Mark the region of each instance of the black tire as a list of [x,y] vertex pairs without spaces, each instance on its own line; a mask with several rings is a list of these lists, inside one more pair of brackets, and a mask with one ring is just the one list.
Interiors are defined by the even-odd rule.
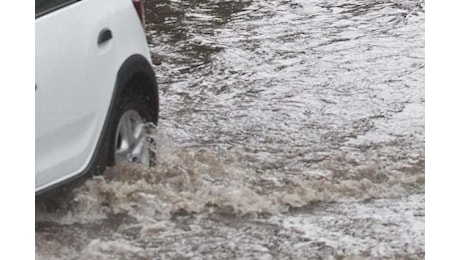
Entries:
[[[117,161],[116,155],[117,149],[120,145],[120,135],[117,131],[119,127],[120,122],[125,114],[132,111],[136,111],[140,116],[144,123],[151,123],[156,122],[156,118],[155,111],[151,111],[147,98],[138,95],[132,94],[130,95],[126,95],[114,111],[114,118],[113,123],[110,130],[110,135],[108,139],[109,144],[108,155],[108,159],[107,166],[115,166]],[[149,152],[150,156],[150,160],[147,166],[154,166],[156,158],[155,154],[150,148]],[[147,145],[154,146],[154,141],[150,136],[146,136]],[[133,162],[136,162],[136,158],[133,158]]]

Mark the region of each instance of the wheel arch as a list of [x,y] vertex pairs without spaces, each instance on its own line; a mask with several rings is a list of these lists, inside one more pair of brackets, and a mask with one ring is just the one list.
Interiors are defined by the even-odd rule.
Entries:
[[155,73],[150,63],[146,59],[145,57],[139,54],[135,54],[126,59],[118,71],[117,78],[115,86],[114,95],[112,99],[110,111],[122,102],[124,96],[136,94],[137,95],[146,97],[150,108],[154,116],[154,123],[157,124],[159,109],[159,103],[158,90]]
[[110,137],[113,136],[116,129],[116,120],[115,116],[120,113],[121,106],[125,99],[130,96],[140,97],[145,99],[149,111],[154,124],[157,126],[159,110],[159,103],[158,90],[155,73],[150,63],[141,55],[137,54],[131,56],[125,60],[118,73],[114,92],[108,114],[108,120],[107,124],[108,128],[102,135],[103,139],[101,155],[102,157],[99,164],[113,166],[114,162],[110,155],[111,150],[109,146],[110,142]]

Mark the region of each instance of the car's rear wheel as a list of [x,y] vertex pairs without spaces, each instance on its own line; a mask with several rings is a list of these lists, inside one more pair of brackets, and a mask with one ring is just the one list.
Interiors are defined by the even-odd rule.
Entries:
[[152,112],[149,109],[146,99],[131,96],[127,96],[120,106],[116,116],[115,125],[116,126],[110,140],[111,153],[110,153],[112,164],[116,166],[125,163],[138,163],[148,167],[154,165],[155,161],[155,153],[151,150],[154,143],[151,134],[151,130],[154,120]]

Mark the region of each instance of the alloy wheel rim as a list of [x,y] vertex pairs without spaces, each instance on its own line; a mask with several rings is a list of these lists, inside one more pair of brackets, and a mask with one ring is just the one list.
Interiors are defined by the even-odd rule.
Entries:
[[150,155],[148,142],[146,141],[147,135],[146,127],[142,118],[138,112],[134,110],[127,110],[121,117],[117,126],[115,145],[115,165],[119,165],[124,162],[132,162],[139,163],[148,167],[150,163]]

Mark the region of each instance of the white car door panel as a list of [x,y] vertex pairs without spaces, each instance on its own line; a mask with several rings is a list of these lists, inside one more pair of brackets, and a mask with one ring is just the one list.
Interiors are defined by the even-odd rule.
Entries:
[[[85,168],[90,160],[103,126],[115,83],[117,69],[115,65],[113,42],[117,36],[112,34],[114,19],[109,12],[99,12],[111,7],[110,0],[83,0],[37,18],[35,23],[36,37],[35,51],[36,83],[35,131],[36,137],[36,190],[52,185],[80,172]],[[98,44],[102,33],[105,29],[106,42]],[[107,36],[108,29],[112,37]]]

